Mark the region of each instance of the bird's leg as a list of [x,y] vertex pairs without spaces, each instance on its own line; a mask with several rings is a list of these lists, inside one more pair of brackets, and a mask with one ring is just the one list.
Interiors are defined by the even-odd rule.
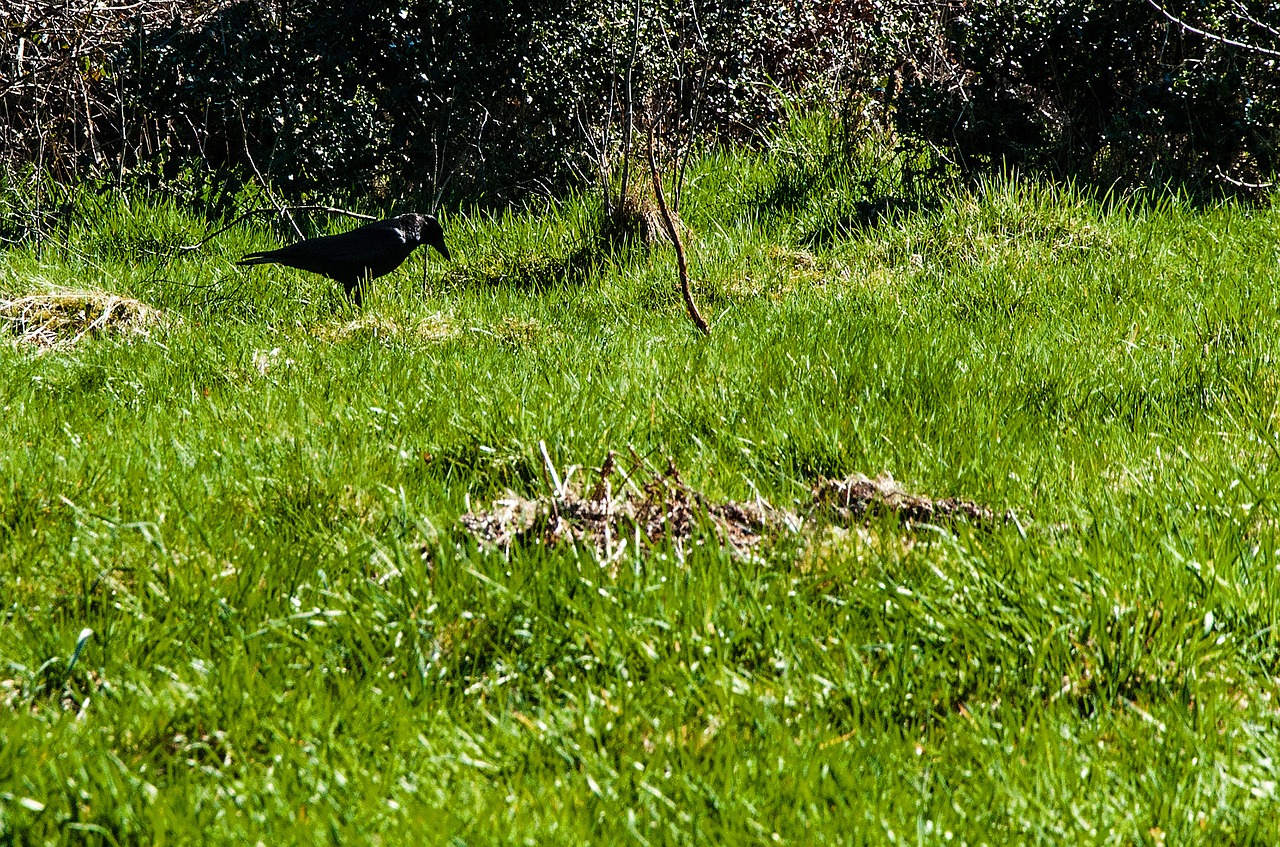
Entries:
[[371,284],[372,275],[370,271],[366,270],[358,279],[354,286],[347,291],[356,307],[363,307],[364,286]]
[[363,304],[363,289],[365,280],[361,279],[346,289],[346,292],[352,304],[359,309]]

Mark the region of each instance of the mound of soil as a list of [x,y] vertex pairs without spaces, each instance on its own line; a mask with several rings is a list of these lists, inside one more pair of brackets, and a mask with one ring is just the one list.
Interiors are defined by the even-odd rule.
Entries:
[[991,509],[973,502],[952,497],[935,499],[926,496],[908,493],[886,472],[873,479],[857,473],[838,480],[823,479],[813,488],[813,505],[815,509],[830,514],[844,523],[859,521],[869,516],[895,514],[904,525],[949,523],[960,519],[979,526],[988,526],[997,522],[997,516]]
[[642,483],[635,472],[625,478],[617,494],[613,489],[614,459],[611,453],[590,493],[562,482],[548,463],[547,470],[553,478],[552,495],[529,498],[512,493],[494,502],[489,510],[470,511],[459,518],[459,526],[486,546],[505,550],[514,545],[532,543],[553,545],[563,541],[590,546],[602,560],[619,558],[628,547],[641,548],[669,539],[679,551],[688,543],[703,543],[711,538],[743,554],[781,534],[798,534],[806,522],[816,526],[851,525],[878,515],[895,514],[905,528],[962,522],[988,529],[1010,518],[977,503],[952,497],[940,499],[905,492],[887,472],[873,479],[857,473],[840,480],[822,480],[815,486],[805,516],[775,508],[766,502],[714,501],[685,484],[673,464],[662,474],[650,472]]
[[29,295],[11,300],[0,300],[0,318],[19,341],[47,349],[73,346],[89,336],[108,335],[145,335],[160,319],[159,311],[135,299],[104,292],[55,292]]
[[564,541],[587,545],[602,559],[618,558],[630,547],[646,546],[668,539],[678,548],[706,537],[705,527],[722,543],[744,553],[764,540],[769,530],[785,523],[787,516],[762,501],[754,503],[730,501],[714,503],[685,484],[672,464],[664,474],[652,474],[640,485],[634,473],[623,481],[620,492],[613,492],[614,459],[608,457],[596,484],[588,494],[556,479],[552,495],[528,499],[514,494],[494,502],[490,510],[469,512],[458,519],[464,529],[487,546],[505,549],[517,543],[555,544]]

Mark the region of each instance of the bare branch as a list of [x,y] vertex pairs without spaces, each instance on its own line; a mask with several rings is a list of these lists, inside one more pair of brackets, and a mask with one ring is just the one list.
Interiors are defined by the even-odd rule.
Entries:
[[654,149],[654,133],[651,126],[648,136],[648,159],[656,198],[661,214],[663,225],[676,250],[678,271],[682,296],[689,316],[696,327],[705,335],[710,335],[710,327],[699,311],[693,299],[685,252],[683,242],[665,198]]
[[631,40],[631,52],[625,76],[625,106],[626,112],[623,145],[622,185],[620,189],[619,198],[625,198],[628,188],[634,118],[633,75],[638,52],[641,17],[641,0],[636,0],[633,21]]
[[1276,182],[1258,183],[1251,183],[1236,179],[1230,176],[1219,167],[1216,169],[1219,177],[1224,181],[1236,187],[1254,190],[1265,190],[1270,189],[1276,186]]
[[250,153],[249,136],[242,109],[237,107],[240,119],[245,155],[260,185],[266,193],[268,199],[278,210],[281,217],[286,218],[299,239],[304,239],[305,236],[286,208],[277,200],[268,182],[264,179]]
[[1241,0],[1233,0],[1233,4],[1238,10],[1238,16],[1242,19],[1257,27],[1265,30],[1276,38],[1280,38],[1280,31],[1273,27],[1253,17],[1250,13],[1248,9]]
[[1148,4],[1154,8],[1170,22],[1178,26],[1185,31],[1222,44],[1274,57],[1280,57],[1280,51],[1231,39],[1194,26],[1184,21],[1165,9],[1154,0],[1147,0]]
[[[197,250],[212,239],[237,225],[248,218],[268,214],[277,214],[282,215],[286,212],[321,211],[333,214],[339,214],[362,220],[371,221],[378,219],[373,216],[354,212],[336,207],[317,205],[301,205],[282,207],[253,209],[240,215],[230,222],[193,245],[180,246],[175,249],[179,252],[187,252]],[[299,232],[299,238],[306,237]]]

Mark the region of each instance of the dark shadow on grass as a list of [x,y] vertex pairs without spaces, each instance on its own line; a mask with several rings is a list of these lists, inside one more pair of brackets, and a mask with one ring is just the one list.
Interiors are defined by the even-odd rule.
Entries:
[[474,496],[482,496],[517,487],[533,487],[543,483],[541,469],[531,456],[518,445],[510,443],[488,446],[477,438],[444,446],[430,453],[424,453],[419,473],[444,484],[464,481]]
[[855,201],[846,208],[834,210],[815,227],[803,236],[802,241],[810,246],[818,248],[828,247],[839,239],[865,234],[869,230],[922,211],[927,211],[937,208],[938,202],[896,196],[885,196]]
[[815,155],[774,162],[766,179],[751,188],[741,200],[743,205],[764,219],[800,219],[809,225],[798,240],[812,248],[824,248],[840,238],[853,236],[905,216],[936,207],[950,184],[945,173],[934,167],[920,167],[896,152],[888,152],[880,156],[867,156],[839,146],[825,149]]
[[538,293],[563,287],[573,287],[584,284],[602,263],[602,256],[584,245],[559,255],[532,253],[487,260],[482,259],[459,265],[446,272],[440,283],[445,289],[484,287],[508,288],[526,293]]
[[538,293],[550,290],[579,286],[590,282],[601,267],[626,261],[637,252],[647,250],[660,240],[654,236],[655,226],[646,210],[626,208],[619,214],[597,216],[588,227],[567,245],[559,248],[482,258],[450,268],[439,283],[446,290],[474,287],[504,287],[525,293]]
[[804,162],[794,167],[777,169],[768,183],[755,187],[745,199],[746,204],[766,216],[794,213],[806,207],[814,195],[821,192],[828,173],[827,164]]

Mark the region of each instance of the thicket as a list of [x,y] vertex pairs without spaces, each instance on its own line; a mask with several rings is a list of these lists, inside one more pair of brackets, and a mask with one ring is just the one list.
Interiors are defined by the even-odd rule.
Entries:
[[866,131],[882,132],[900,146],[923,152],[943,173],[964,175],[1004,166],[1129,187],[1170,183],[1206,192],[1250,191],[1269,180],[1280,164],[1280,4],[1269,0],[1178,0],[1163,6],[1129,0],[1060,0],[1031,4],[992,0],[525,0],[518,2],[438,0],[146,0],[110,6],[81,0],[19,0],[0,24],[0,161],[6,176],[37,175],[68,183],[107,180],[226,197],[256,178],[292,197],[361,197],[381,206],[401,201],[502,203],[578,181],[617,177],[618,154],[651,128],[672,148],[698,141],[752,143],[794,107],[837,108],[846,120],[836,145],[851,145]]
[[937,18],[938,47],[932,52],[908,51],[897,73],[896,123],[901,135],[929,142],[964,174],[1006,166],[1126,188],[1171,185],[1198,193],[1255,193],[1280,169],[1280,3],[1269,0],[1170,0],[1159,4],[1137,0],[1049,0],[1033,3],[982,0],[951,4]]
[[356,192],[385,198],[452,192],[457,198],[506,200],[594,174],[604,147],[619,142],[626,112],[649,115],[658,102],[665,104],[667,130],[740,141],[778,118],[786,96],[815,96],[818,86],[835,82],[848,62],[850,22],[870,18],[870,4],[722,0],[712,3],[665,0],[538,0],[466,3],[449,0],[186,0],[115,7],[85,4],[77,11],[61,2],[27,3],[5,30],[5,128],[1,137],[6,165],[32,164],[60,179],[130,175],[173,180],[193,168],[222,180],[263,175],[289,194]]

